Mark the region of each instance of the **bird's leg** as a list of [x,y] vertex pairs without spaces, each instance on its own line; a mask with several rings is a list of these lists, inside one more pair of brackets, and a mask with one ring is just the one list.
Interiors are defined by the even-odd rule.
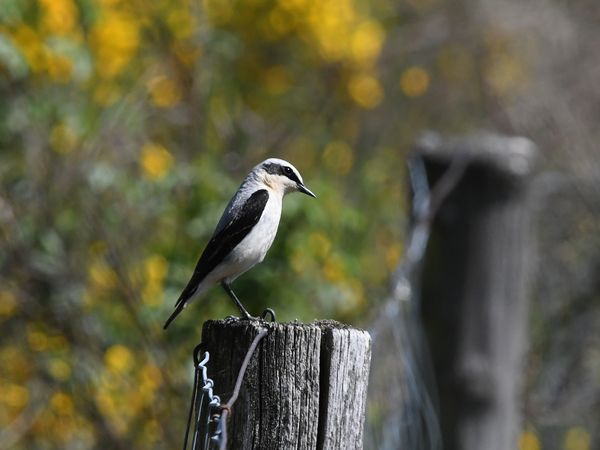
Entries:
[[243,306],[240,301],[235,294],[228,283],[224,280],[221,283],[222,287],[235,303],[238,308],[239,309],[243,319],[253,319],[253,318],[247,311]]

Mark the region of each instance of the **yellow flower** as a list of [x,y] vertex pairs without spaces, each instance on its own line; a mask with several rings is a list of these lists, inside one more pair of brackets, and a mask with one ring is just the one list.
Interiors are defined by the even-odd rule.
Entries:
[[345,59],[350,56],[351,50],[350,44],[353,31],[359,18],[359,16],[351,0],[322,0],[311,4],[307,19],[309,32],[315,40],[320,52],[321,57],[327,61],[340,61]]
[[145,269],[148,281],[151,282],[162,282],[167,273],[168,267],[168,263],[166,259],[161,255],[155,254],[146,259],[144,262]]
[[144,267],[146,276],[145,285],[142,294],[142,299],[144,303],[150,306],[159,306],[161,303],[161,296],[163,289],[163,282],[168,270],[168,263],[165,258],[160,255],[152,255],[144,261]]
[[88,269],[89,277],[93,287],[101,289],[109,289],[114,287],[117,285],[118,279],[116,274],[113,269],[109,266],[104,261],[100,260],[101,259],[92,262]]
[[4,384],[1,389],[2,395],[0,395],[0,401],[13,408],[17,409],[21,409],[26,406],[29,400],[29,392],[27,388],[23,386],[15,384]]
[[12,38],[16,45],[24,56],[27,61],[28,65],[32,72],[37,73],[43,71],[46,67],[47,49],[40,37],[32,28],[26,25],[22,24],[13,33]]
[[591,441],[590,437],[590,433],[582,427],[571,427],[567,432],[565,437],[564,450],[589,450]]
[[42,7],[42,15],[41,22],[42,28],[53,34],[58,34],[63,35],[69,33],[75,28],[78,18],[78,12],[74,3],[72,0],[38,0]]
[[50,400],[50,404],[53,410],[60,415],[72,415],[74,408],[72,397],[67,394],[62,392],[57,392],[52,396]]
[[124,373],[130,370],[133,365],[134,361],[132,352],[125,346],[116,344],[112,346],[105,352],[104,359],[106,365],[111,372],[118,374]]
[[520,434],[518,444],[519,450],[540,450],[540,444],[539,440],[537,436],[534,432],[530,431],[524,431]]
[[105,415],[110,417],[114,416],[118,414],[118,412],[115,400],[110,394],[102,391],[97,393],[95,397],[99,410]]
[[360,74],[351,77],[348,83],[348,90],[353,100],[359,105],[364,108],[371,109],[378,105],[381,101],[383,97],[383,88],[377,79],[370,75],[364,74]]
[[157,180],[165,177],[173,164],[173,157],[169,151],[166,148],[159,144],[151,143],[146,143],[142,148],[140,164],[145,175],[152,180]]
[[113,10],[107,10],[103,18],[93,26],[91,33],[91,45],[96,57],[96,65],[99,75],[104,78],[111,78],[121,73],[138,50],[140,38],[140,24],[134,17],[124,13]]
[[181,89],[176,81],[163,75],[159,75],[148,81],[147,88],[150,94],[152,103],[158,107],[165,108],[172,107],[180,101],[181,97]]
[[71,368],[69,364],[65,361],[60,359],[56,359],[51,362],[49,366],[49,370],[52,376],[57,380],[64,381],[70,378],[71,374]]
[[28,325],[26,328],[27,339],[30,347],[33,351],[41,352],[44,351],[48,348],[48,337],[43,331],[39,330],[33,325]]
[[352,36],[351,43],[352,56],[356,63],[363,65],[372,65],[377,57],[379,56],[385,36],[385,32],[379,23],[374,21],[368,20],[361,24],[354,32]]
[[405,95],[409,97],[417,97],[423,95],[427,90],[429,86],[429,75],[426,70],[418,66],[412,66],[403,72],[400,81],[400,88]]
[[62,83],[67,83],[71,78],[72,73],[73,69],[73,63],[68,57],[48,51],[46,60],[47,68],[48,73],[53,80]]

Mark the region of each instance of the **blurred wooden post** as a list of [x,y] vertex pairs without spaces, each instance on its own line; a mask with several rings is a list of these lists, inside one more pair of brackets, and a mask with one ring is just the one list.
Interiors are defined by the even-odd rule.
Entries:
[[242,361],[253,339],[262,329],[267,328],[270,332],[260,343],[247,369],[239,398],[233,407],[228,425],[228,448],[239,450],[261,449],[265,450],[288,449],[361,449],[370,357],[370,337],[367,332],[351,328],[332,321],[320,321],[310,324],[290,323],[286,324],[246,321],[219,320],[205,322],[203,329],[202,340],[211,356],[208,373],[215,383],[215,391],[224,403],[229,399]]
[[467,160],[466,172],[454,191],[443,203],[433,224],[432,233],[424,263],[422,283],[422,315],[431,346],[440,399],[442,433],[446,450],[504,450],[517,448],[517,435],[520,428],[519,395],[524,376],[522,360],[526,343],[528,300],[527,290],[532,248],[529,232],[530,209],[528,191],[537,153],[534,144],[525,138],[478,135],[461,139],[442,139],[434,134],[427,134],[418,142],[416,153],[424,158],[429,179],[432,187],[456,157]]

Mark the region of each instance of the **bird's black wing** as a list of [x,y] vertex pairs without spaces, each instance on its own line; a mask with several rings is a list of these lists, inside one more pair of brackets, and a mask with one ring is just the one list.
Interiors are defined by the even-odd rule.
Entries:
[[263,212],[269,197],[267,189],[262,189],[253,193],[242,206],[237,214],[217,233],[210,240],[197,263],[193,275],[176,302],[175,310],[164,325],[165,330],[170,323],[183,309],[187,300],[193,296],[202,280],[241,242],[258,222]]

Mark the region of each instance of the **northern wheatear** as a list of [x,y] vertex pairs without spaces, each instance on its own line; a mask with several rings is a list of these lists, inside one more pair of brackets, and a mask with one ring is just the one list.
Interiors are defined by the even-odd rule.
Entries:
[[230,283],[239,276],[263,260],[275,237],[280,220],[283,196],[290,192],[297,191],[316,197],[304,184],[301,175],[293,165],[281,159],[270,158],[253,168],[227,206],[198,262],[190,280],[176,302],[174,311],[164,325],[165,329],[190,302],[204,293],[212,287],[219,283],[236,304],[245,319],[251,318],[231,288]]

